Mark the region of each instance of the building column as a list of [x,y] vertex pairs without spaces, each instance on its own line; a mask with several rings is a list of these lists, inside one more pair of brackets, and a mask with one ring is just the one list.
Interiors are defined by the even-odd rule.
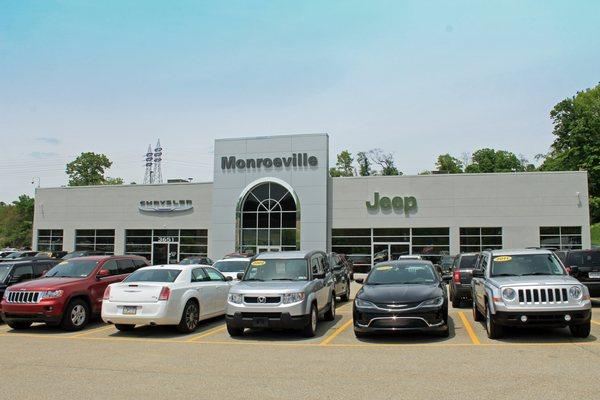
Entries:
[[450,242],[450,253],[451,255],[455,255],[460,253],[460,228],[457,226],[450,226],[449,234],[450,234],[449,240]]

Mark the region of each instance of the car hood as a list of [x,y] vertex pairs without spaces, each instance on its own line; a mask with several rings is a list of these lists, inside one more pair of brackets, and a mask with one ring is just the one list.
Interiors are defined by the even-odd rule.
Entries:
[[231,287],[230,293],[244,293],[242,294],[255,293],[265,294],[272,293],[288,293],[304,291],[310,283],[309,281],[268,281],[264,282],[254,281],[241,281],[236,285]]
[[13,285],[8,288],[12,291],[19,290],[53,290],[68,285],[80,282],[86,278],[53,278],[44,278],[36,279]]
[[444,295],[438,284],[393,284],[391,285],[364,285],[357,295],[358,298],[376,303],[386,303],[386,304],[419,302]]
[[496,286],[525,286],[538,285],[543,286],[558,285],[579,284],[579,281],[572,277],[567,275],[535,275],[533,276],[498,277],[492,277],[488,280]]

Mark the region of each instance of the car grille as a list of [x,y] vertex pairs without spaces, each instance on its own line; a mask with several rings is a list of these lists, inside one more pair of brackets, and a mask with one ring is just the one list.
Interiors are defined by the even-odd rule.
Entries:
[[266,318],[277,319],[281,319],[282,314],[280,313],[267,313],[269,312],[263,313],[248,313],[242,312],[244,313],[241,313],[242,318]]
[[10,291],[6,299],[7,303],[38,303],[40,296],[40,292],[30,291],[20,291],[16,292]]
[[260,296],[244,296],[244,302],[250,304],[276,304],[280,303],[282,297],[278,296],[264,296],[264,301],[260,301],[258,300]]
[[552,304],[557,304],[568,303],[569,299],[568,296],[568,292],[566,288],[533,288],[529,289],[519,289],[518,292],[519,303],[524,304],[537,304],[541,303]]

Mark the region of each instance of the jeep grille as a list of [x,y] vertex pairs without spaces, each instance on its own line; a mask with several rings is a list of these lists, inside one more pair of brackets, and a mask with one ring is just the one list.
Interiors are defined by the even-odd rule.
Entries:
[[7,303],[39,303],[40,292],[32,291],[15,291],[17,292],[10,291],[6,299]]

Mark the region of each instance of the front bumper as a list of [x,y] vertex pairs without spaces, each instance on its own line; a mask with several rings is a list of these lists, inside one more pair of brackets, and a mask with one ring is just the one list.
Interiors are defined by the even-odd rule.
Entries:
[[363,309],[359,309],[355,307],[353,313],[354,330],[359,332],[410,331],[439,331],[447,329],[446,324],[444,307],[408,312],[402,312],[392,311],[388,312]]
[[264,312],[236,312],[232,315],[226,315],[226,321],[227,325],[236,328],[263,328],[286,329],[302,329],[310,322],[310,315],[293,316],[288,313]]
[[62,319],[63,303],[55,299],[48,299],[38,303],[26,304],[2,302],[0,314],[2,318],[5,322],[14,322],[18,321],[31,322],[42,322],[50,324],[59,323]]
[[[120,324],[147,325],[175,325],[179,323],[181,318],[181,314],[172,302],[161,301],[154,303],[137,303],[111,302],[105,300],[102,304],[101,316],[103,321],[107,323]],[[124,306],[136,307],[136,315],[127,315],[123,314]]]
[[[514,327],[565,327],[571,325],[577,325],[587,323],[591,318],[591,310],[573,310],[569,311],[541,311],[505,312],[497,311],[494,316],[494,321],[500,325]],[[528,320],[522,323],[521,317],[526,316]],[[571,317],[570,321],[565,320],[566,314]]]

